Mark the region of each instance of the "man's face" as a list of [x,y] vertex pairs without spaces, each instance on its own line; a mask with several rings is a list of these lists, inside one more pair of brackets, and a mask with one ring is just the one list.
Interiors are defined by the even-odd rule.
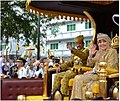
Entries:
[[40,63],[40,67],[44,68],[44,63]]
[[23,62],[17,61],[17,67],[19,68],[23,66]]
[[76,45],[77,49],[80,50],[84,47],[84,43],[82,42],[77,42]]

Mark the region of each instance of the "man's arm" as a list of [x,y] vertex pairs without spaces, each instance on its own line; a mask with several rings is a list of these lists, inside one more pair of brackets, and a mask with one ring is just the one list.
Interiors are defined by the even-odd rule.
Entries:
[[81,51],[82,50],[78,50],[74,48],[73,48],[71,52],[73,54],[76,56],[77,56],[82,59],[87,59],[89,54],[89,52],[88,48],[85,48],[85,49]]
[[71,69],[69,68],[73,67],[73,61],[71,60],[67,61],[66,63],[62,64],[61,64],[60,68],[61,66],[61,70]]

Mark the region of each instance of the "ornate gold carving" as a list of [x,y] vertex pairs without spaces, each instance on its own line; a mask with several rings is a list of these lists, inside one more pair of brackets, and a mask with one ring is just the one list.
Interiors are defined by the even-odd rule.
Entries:
[[25,95],[18,95],[17,98],[18,101],[25,101]]
[[119,73],[114,73],[116,74],[112,74],[108,75],[108,78],[112,78],[119,77]]
[[92,99],[93,99],[93,93],[90,91],[86,91],[85,96],[87,100]]
[[111,46],[116,49],[119,47],[119,37],[116,32],[115,38],[114,36],[112,40]]
[[116,81],[115,83],[115,87],[113,91],[113,96],[115,99],[119,99],[119,88],[118,90],[119,81]]
[[98,71],[99,81],[99,87],[100,91],[99,89],[100,93],[100,96],[104,97],[102,98],[107,98],[107,80],[106,79],[107,75],[107,71],[104,69],[107,67],[107,63],[105,62],[100,62],[99,65],[100,70]]
[[99,1],[95,0],[97,1],[87,1],[87,2],[100,5],[108,5],[113,3],[115,1],[111,0],[105,1],[101,1],[97,0]]
[[45,65],[44,78],[44,83],[43,87],[44,85],[43,90],[43,96],[46,97],[47,97],[47,75],[48,67],[48,63],[46,61]]
[[[93,29],[94,27],[93,32],[93,37],[89,45],[94,43],[96,34],[96,25],[95,21],[91,15],[86,11],[83,11],[84,14],[89,18],[93,25]],[[89,49],[89,46],[88,47]]]

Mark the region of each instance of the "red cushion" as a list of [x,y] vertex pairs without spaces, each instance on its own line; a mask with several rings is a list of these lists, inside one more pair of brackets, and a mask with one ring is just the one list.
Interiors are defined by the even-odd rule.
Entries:
[[2,83],[1,89],[2,87],[2,93],[1,91],[2,95],[2,100],[16,100],[18,95],[23,95],[27,96],[34,95],[43,95],[43,79],[20,79],[22,80],[18,79],[3,79],[1,85]]

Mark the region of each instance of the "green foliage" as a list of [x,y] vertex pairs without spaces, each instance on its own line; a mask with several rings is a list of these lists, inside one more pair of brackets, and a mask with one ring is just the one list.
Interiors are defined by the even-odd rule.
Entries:
[[[25,45],[29,45],[31,41],[32,41],[35,46],[37,45],[37,41],[38,25],[38,17],[35,15],[26,11],[26,2],[24,1],[19,1],[16,0],[12,1],[1,1],[1,28],[2,38],[5,38],[7,41],[9,37],[15,38],[18,42],[20,39],[23,40],[25,43]],[[46,37],[46,30],[47,30],[49,25],[52,18],[49,17],[49,19],[47,16],[43,15],[44,16],[40,16],[41,24],[40,26],[42,30],[40,33],[40,41],[42,44],[43,40],[42,39]],[[50,30],[53,31],[50,33],[54,33],[54,36],[58,31],[58,29],[55,29],[55,26],[54,29]],[[22,38],[21,36],[22,33]]]
[[55,35],[56,37],[56,33],[59,32],[59,26],[55,25],[57,26],[51,26],[51,34]]

